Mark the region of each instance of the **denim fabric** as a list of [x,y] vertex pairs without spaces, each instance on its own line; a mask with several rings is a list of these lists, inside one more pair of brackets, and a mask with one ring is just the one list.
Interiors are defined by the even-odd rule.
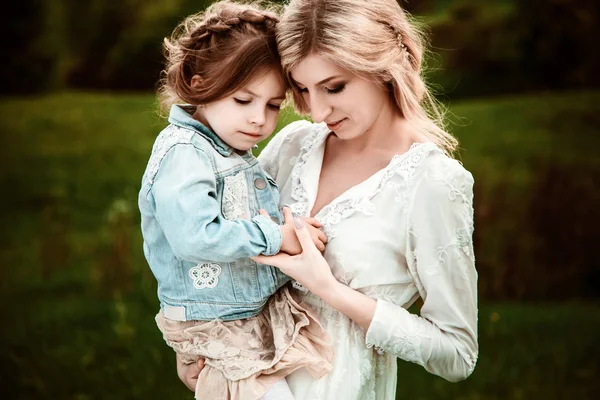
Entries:
[[[249,151],[241,153],[230,147],[209,129],[191,117],[192,108],[174,105],[171,110],[168,126],[157,137],[143,178],[139,199],[144,253],[152,271],[158,282],[158,295],[163,311],[168,318],[178,320],[231,320],[251,317],[259,313],[270,296],[290,279],[276,268],[258,264],[249,258],[258,254],[271,255],[279,252],[282,240],[279,224],[283,221],[278,205],[279,195],[276,184],[260,166],[257,160]],[[265,209],[272,218],[258,214],[259,209]]]

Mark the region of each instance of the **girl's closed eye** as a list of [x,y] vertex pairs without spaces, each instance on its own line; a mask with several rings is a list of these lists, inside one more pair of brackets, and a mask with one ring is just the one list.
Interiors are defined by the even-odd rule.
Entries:
[[251,101],[252,100],[248,100],[242,99],[234,98],[234,101],[238,104],[242,105],[246,105],[250,103]]
[[280,111],[281,107],[281,104],[270,104],[269,102],[268,107],[270,108],[277,111]]

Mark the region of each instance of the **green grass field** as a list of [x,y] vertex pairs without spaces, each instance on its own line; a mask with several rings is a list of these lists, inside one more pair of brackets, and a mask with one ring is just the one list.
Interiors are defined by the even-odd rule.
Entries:
[[[174,399],[193,398],[176,378],[173,353],[164,343],[152,319],[158,307],[155,282],[143,259],[136,202],[139,184],[154,138],[165,124],[155,113],[152,95],[123,95],[67,93],[41,97],[0,100],[0,183],[2,188],[0,261],[2,265],[0,295],[4,317],[1,358],[0,397],[7,399]],[[418,367],[399,361],[398,399],[593,399],[598,389],[600,349],[596,341],[600,327],[600,303],[587,301],[531,303],[481,300],[479,321],[481,354],[475,373],[465,382],[450,384]],[[567,168],[584,166],[594,178],[599,166],[596,104],[600,103],[600,93],[570,93],[472,101],[449,105],[457,123],[453,128],[461,142],[460,158],[481,184],[476,207],[493,207],[494,185],[510,176],[515,197],[535,181],[531,168],[549,160]],[[484,257],[491,250],[481,245],[478,260],[482,293],[492,293],[497,284],[494,261]],[[297,117],[290,113],[285,113],[283,123]]]

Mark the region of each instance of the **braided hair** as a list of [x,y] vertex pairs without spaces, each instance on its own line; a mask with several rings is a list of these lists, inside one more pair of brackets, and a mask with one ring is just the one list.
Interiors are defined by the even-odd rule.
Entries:
[[[225,0],[213,4],[203,12],[191,15],[176,27],[171,37],[164,39],[164,52],[166,64],[161,76],[158,92],[161,109],[167,112],[172,104],[181,102],[195,105],[206,104],[228,96],[247,84],[257,75],[275,69],[282,74],[275,36],[275,29],[279,19],[276,11],[249,4],[240,4]],[[192,87],[192,79],[195,75],[200,77]]]

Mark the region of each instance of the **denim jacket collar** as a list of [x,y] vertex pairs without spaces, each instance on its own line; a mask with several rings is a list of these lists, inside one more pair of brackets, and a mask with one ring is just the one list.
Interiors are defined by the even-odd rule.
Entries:
[[192,117],[191,114],[194,110],[196,106],[186,105],[180,105],[174,104],[171,108],[169,117],[168,119],[169,123],[188,129],[194,130],[210,141],[214,148],[222,155],[226,157],[230,156],[234,149],[223,141],[210,129]]

